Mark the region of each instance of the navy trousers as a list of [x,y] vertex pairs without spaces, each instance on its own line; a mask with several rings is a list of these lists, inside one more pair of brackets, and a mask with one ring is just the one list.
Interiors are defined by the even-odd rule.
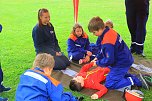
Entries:
[[146,24],[148,19],[149,11],[149,0],[125,0],[126,12],[127,23],[131,36],[131,42],[132,40],[131,47],[130,46],[131,50],[132,53],[136,52],[138,54],[143,53],[144,45],[144,43],[146,35]]
[[79,60],[84,58],[85,54],[81,52],[72,52],[74,53],[69,53],[68,55],[70,59],[72,55],[72,60],[76,61],[80,61]]
[[[63,70],[67,68],[68,65],[69,67],[70,63],[70,62],[68,58],[63,54],[60,56],[58,56],[52,55],[51,52],[39,52],[42,53],[46,53],[50,54],[54,57],[55,62],[55,66],[54,66],[53,70]],[[36,55],[38,54],[40,53],[36,53]]]
[[54,56],[55,64],[54,68],[52,69],[55,70],[63,70],[67,68],[67,66],[71,65],[70,64],[70,60],[69,62],[68,58],[64,55],[60,56]]

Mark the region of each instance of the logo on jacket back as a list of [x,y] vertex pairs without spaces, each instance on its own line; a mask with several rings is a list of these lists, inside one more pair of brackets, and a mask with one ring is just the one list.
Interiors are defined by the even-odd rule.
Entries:
[[106,57],[109,58],[109,54],[107,53],[106,52]]
[[50,31],[51,34],[55,33],[53,32],[55,31]]
[[121,43],[122,42],[122,38],[120,36],[119,38],[119,42]]

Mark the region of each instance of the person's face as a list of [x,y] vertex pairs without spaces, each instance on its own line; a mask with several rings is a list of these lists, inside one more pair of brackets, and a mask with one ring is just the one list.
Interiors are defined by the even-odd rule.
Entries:
[[104,29],[100,29],[97,31],[93,31],[92,33],[96,36],[100,36],[102,34],[103,30]]
[[82,34],[82,28],[76,28],[75,33],[77,36],[78,37],[80,37]]
[[82,88],[84,85],[84,78],[81,76],[77,76],[72,79],[74,80],[81,84]]
[[47,13],[42,13],[42,17],[41,15],[40,18],[42,22],[43,25],[47,25],[48,24],[50,20],[50,16],[49,12],[45,12]]

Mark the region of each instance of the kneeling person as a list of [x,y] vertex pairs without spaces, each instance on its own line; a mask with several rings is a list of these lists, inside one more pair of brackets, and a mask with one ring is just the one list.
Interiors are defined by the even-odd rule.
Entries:
[[37,55],[33,64],[33,68],[26,71],[22,74],[20,78],[20,82],[17,89],[16,94],[16,101],[78,101],[72,94],[67,92],[68,93],[63,93],[63,86],[56,80],[50,76],[52,72],[54,65],[54,59],[51,55],[46,53],[42,53]]

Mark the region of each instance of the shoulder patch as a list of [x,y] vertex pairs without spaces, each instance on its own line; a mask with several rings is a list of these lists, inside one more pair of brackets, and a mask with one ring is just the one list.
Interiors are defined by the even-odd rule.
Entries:
[[110,29],[104,36],[102,41],[101,44],[107,44],[107,43],[115,45],[117,38],[118,35],[117,32],[116,32],[112,29]]
[[73,41],[77,40],[77,37],[75,35],[71,34],[70,34],[69,38],[73,40]]
[[83,38],[86,38],[87,40],[88,36],[85,32],[84,32]]
[[53,78],[54,77],[48,76],[47,76],[54,85],[57,86],[61,83],[60,82]]

